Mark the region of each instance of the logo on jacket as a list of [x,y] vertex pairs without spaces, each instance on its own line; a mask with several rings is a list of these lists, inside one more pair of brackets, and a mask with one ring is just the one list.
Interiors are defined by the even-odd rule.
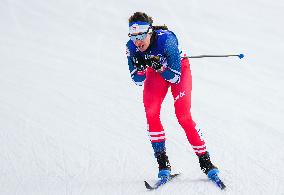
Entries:
[[160,32],[156,35],[162,35],[166,33]]
[[126,56],[129,57],[130,55],[130,51],[128,47],[126,47]]

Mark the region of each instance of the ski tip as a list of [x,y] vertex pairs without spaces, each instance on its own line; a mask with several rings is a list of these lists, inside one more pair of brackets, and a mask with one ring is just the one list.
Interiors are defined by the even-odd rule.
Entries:
[[218,178],[213,179],[215,180],[211,180],[222,190],[223,190],[227,187],[226,186],[223,182],[223,181]]
[[149,187],[151,187],[147,181],[144,181],[145,186],[148,190]]
[[218,175],[219,171],[218,169],[213,169],[209,171],[208,174],[208,178],[212,181],[222,190],[226,188],[225,184],[223,182],[219,177]]
[[174,178],[178,176],[179,175],[181,174],[179,173],[175,173],[177,174],[172,174],[169,176],[171,177],[165,180],[161,179],[158,181],[152,186],[146,181],[144,180],[145,187],[149,190],[153,190],[157,189],[161,186],[162,186],[170,181]]
[[218,185],[222,191],[223,190],[226,188],[226,185],[222,182]]
[[150,185],[147,181],[144,181],[145,187],[150,190],[151,190],[155,189],[151,186]]

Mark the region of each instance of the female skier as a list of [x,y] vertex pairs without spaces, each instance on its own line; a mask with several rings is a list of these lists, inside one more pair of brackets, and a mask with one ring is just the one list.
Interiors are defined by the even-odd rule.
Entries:
[[160,120],[160,115],[161,105],[167,93],[169,87],[171,88],[171,92],[174,99],[175,114],[179,123],[185,131],[188,140],[199,159],[201,170],[207,175],[211,171],[217,174],[218,170],[211,162],[205,143],[199,134],[190,112],[191,104],[192,79],[189,60],[186,58],[181,59],[178,47],[178,41],[176,35],[172,32],[168,30],[166,26],[152,26],[153,21],[151,17],[144,13],[140,12],[135,12],[129,19],[129,34],[130,40],[126,43],[127,48],[126,53],[127,55],[129,68],[132,80],[141,87],[144,83],[143,99],[146,115],[150,140],[154,151],[154,155],[157,160],[159,168],[158,177],[170,179],[171,167],[166,151],[165,142],[165,132]]

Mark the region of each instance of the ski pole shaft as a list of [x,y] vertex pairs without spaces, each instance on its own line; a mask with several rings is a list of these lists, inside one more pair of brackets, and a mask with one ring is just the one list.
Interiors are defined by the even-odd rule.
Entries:
[[227,55],[205,55],[191,56],[185,56],[180,58],[199,58],[214,57],[230,57],[235,56],[240,58],[240,59],[244,57],[244,54],[231,54]]

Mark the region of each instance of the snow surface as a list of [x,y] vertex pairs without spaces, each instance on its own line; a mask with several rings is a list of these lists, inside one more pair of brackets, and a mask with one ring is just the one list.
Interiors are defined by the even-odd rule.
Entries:
[[[211,194],[284,194],[284,154],[283,150],[284,102],[284,67],[283,62],[284,40],[283,13],[284,1],[246,0],[199,1],[195,0],[172,1],[90,0],[0,0],[0,7],[0,195],[59,195],[120,194],[124,195],[149,194]],[[206,179],[205,175],[200,171],[197,159],[174,115],[173,100],[169,92],[162,108],[161,118],[167,133],[167,150],[174,172],[183,172],[180,177],[157,191],[147,192],[142,181],[154,182],[157,175],[157,167],[148,137],[142,98],[143,88],[134,85],[130,78],[125,53],[125,44],[128,39],[128,18],[134,11],[144,11],[153,17],[156,24],[166,24],[178,35],[181,45],[189,55],[245,53],[246,57],[242,60],[235,58],[208,58],[191,60],[193,79],[192,110],[193,117],[203,130],[213,162],[220,168],[222,177],[227,186],[226,191],[221,191]]]

